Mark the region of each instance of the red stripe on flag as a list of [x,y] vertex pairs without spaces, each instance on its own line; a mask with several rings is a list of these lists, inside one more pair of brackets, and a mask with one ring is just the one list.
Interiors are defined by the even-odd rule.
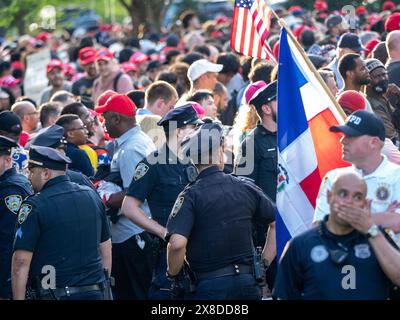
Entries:
[[231,31],[231,40],[230,45],[232,49],[235,49],[236,37],[237,30],[238,16],[238,10],[240,10],[236,7],[235,6],[233,18],[233,23]]
[[318,166],[314,171],[303,180],[300,182],[300,186],[306,195],[313,208],[315,208],[316,204],[316,200],[319,190],[321,182],[321,177],[318,168]]
[[249,50],[250,56],[254,56],[258,53],[254,51],[254,48],[255,50],[254,45],[255,29],[253,28],[251,28],[250,41],[249,46]]
[[247,24],[248,14],[248,10],[244,10],[243,19],[243,27],[244,25],[243,31],[241,37],[240,48],[240,52],[243,53],[245,38],[246,38],[247,28],[245,27]]
[[333,168],[345,167],[350,165],[350,164],[342,160],[342,147],[340,141],[339,141],[342,134],[338,133],[333,133],[329,131],[330,127],[338,124],[336,119],[331,110],[327,108],[323,111],[308,121],[309,126],[313,140],[318,163],[319,173],[322,178],[325,174]]

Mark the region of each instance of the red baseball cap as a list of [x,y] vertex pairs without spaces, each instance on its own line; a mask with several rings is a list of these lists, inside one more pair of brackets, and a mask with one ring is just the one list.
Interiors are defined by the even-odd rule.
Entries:
[[11,68],[15,70],[17,69],[18,70],[23,70],[24,68],[23,64],[19,61],[15,61],[11,63]]
[[124,72],[127,73],[131,71],[136,71],[134,72],[138,71],[138,69],[136,65],[132,63],[128,62],[124,62],[126,63],[122,63],[121,66]]
[[131,57],[129,61],[130,62],[134,64],[142,64],[148,61],[149,59],[149,57],[145,54],[141,52],[135,52]]
[[96,61],[97,53],[96,49],[93,47],[83,47],[79,52],[79,58],[81,65],[86,65],[95,61]]
[[17,79],[10,75],[7,75],[0,79],[0,85],[3,86],[10,88],[12,88],[16,85],[20,84],[21,81],[18,79]]
[[366,50],[364,51],[366,51],[366,55],[367,55],[373,51],[374,49],[380,42],[378,39],[372,39],[366,43],[365,46]]
[[112,111],[121,114],[133,117],[134,116],[136,115],[136,106],[134,102],[127,96],[123,94],[116,94],[112,96],[111,96],[104,105],[96,107],[95,110],[98,113],[104,113],[108,111]]
[[396,8],[395,2],[394,4],[392,1],[385,1],[382,5],[382,11],[386,11],[386,10],[390,11]]
[[96,57],[96,61],[103,60],[108,62],[109,61],[114,58],[113,52],[112,54],[107,48],[103,48],[99,50]]
[[36,40],[39,40],[45,42],[50,38],[50,34],[46,32],[40,32],[36,38]]
[[51,72],[53,69],[58,68],[61,70],[63,70],[63,64],[60,60],[56,59],[52,59],[46,66],[46,69],[47,73]]
[[359,110],[364,110],[366,107],[366,101],[364,96],[360,93],[356,91],[352,90],[348,90],[343,92],[337,97],[338,104],[343,108],[347,109],[352,112]]
[[315,1],[313,6],[316,11],[327,11],[328,9],[328,5],[325,1],[321,0],[316,0],[318,1]]
[[368,11],[365,6],[358,6],[356,9],[355,13],[358,15],[363,14],[368,15]]
[[391,14],[387,19],[385,23],[385,30],[388,31],[400,30],[400,13],[396,12],[396,13]]
[[97,100],[97,104],[98,106],[102,106],[106,104],[107,100],[112,96],[118,94],[118,93],[112,90],[107,90],[100,95]]

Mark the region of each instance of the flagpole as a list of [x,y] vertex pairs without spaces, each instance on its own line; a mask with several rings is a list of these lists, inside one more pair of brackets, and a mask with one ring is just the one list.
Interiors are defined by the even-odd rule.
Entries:
[[302,56],[310,69],[332,101],[338,112],[342,117],[344,121],[347,117],[347,116],[335,98],[325,82],[312,63],[302,47],[298,42],[296,38],[292,32],[290,28],[283,19],[278,16],[274,10],[270,7],[270,9],[274,15],[278,20],[279,24],[287,31],[287,33],[296,47],[299,51]]

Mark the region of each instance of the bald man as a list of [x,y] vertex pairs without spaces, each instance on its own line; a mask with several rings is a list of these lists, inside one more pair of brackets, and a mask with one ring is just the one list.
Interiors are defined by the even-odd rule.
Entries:
[[370,203],[366,198],[367,186],[362,177],[355,173],[344,173],[336,177],[331,189],[328,193],[330,212],[318,226],[292,239],[285,249],[282,257],[273,295],[281,299],[356,300],[388,300],[391,281],[400,284],[400,276],[398,271],[400,266],[400,253],[395,250],[383,235],[372,219],[370,209]]
[[39,128],[39,113],[31,102],[27,101],[16,102],[11,108],[11,111],[15,112],[21,120],[22,127],[23,131],[27,132],[28,134],[32,134],[36,132]]
[[400,88],[400,31],[396,30],[389,33],[386,39],[387,50],[389,57],[386,65],[389,78],[389,83],[395,83]]

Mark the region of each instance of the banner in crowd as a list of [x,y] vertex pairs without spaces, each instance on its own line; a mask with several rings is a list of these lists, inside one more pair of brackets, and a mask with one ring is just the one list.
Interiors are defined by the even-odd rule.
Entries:
[[312,223],[316,199],[322,179],[329,170],[340,167],[348,166],[349,164],[343,161],[340,140],[340,134],[330,132],[329,128],[333,125],[342,124],[344,121],[331,99],[310,68],[302,55],[288,35],[284,27],[281,33],[279,58],[277,112],[278,116],[278,172],[276,229],[277,237],[277,252],[279,258],[287,241],[310,228]]
[[40,102],[40,95],[43,89],[45,89],[48,85],[48,81],[46,71],[46,67],[47,63],[51,61],[51,55],[49,49],[43,49],[38,52],[27,56],[27,67],[24,80],[24,94],[34,100],[38,103]]

